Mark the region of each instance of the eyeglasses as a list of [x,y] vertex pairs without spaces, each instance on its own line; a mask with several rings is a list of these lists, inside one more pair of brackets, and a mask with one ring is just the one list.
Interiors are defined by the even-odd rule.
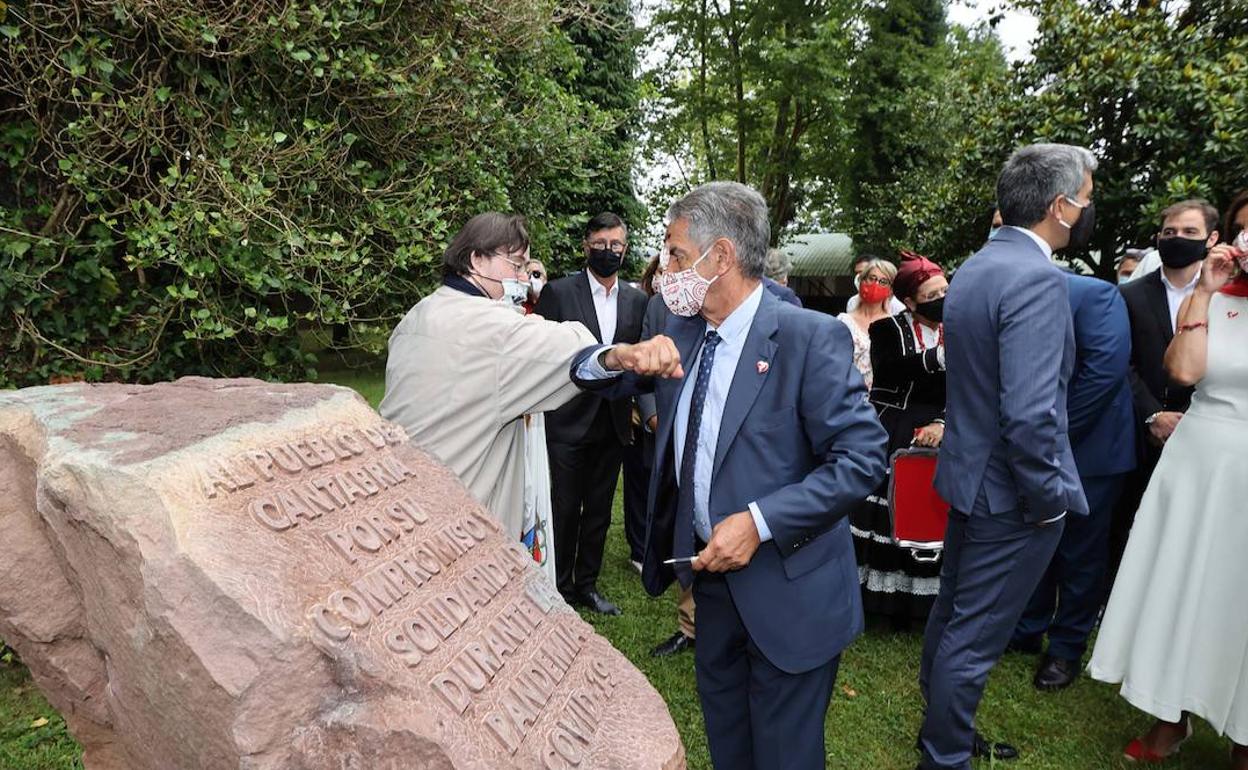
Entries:
[[529,277],[533,279],[543,279],[546,277],[542,271],[534,270],[529,272]]
[[613,240],[608,242],[603,240],[595,240],[588,243],[591,249],[600,250],[608,249],[614,253],[618,254],[622,254],[625,250],[627,246],[626,242]]
[[505,254],[496,254],[487,255],[493,258],[499,258],[511,265],[515,274],[522,274],[527,272],[527,268],[528,262],[524,261],[514,261]]
[[875,276],[868,276],[860,278],[860,283],[873,283],[881,286],[887,288],[891,287],[892,281],[886,278]]

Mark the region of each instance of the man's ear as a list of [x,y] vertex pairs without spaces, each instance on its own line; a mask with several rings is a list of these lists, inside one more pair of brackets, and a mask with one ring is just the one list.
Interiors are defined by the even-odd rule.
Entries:
[[738,262],[738,254],[735,243],[727,238],[719,238],[714,245],[715,252],[719,255],[719,261],[720,265],[723,269],[718,271],[719,276],[726,274],[733,264]]
[[1220,237],[1220,233],[1215,229],[1210,235],[1208,240],[1206,244],[1208,248],[1211,248],[1219,242]]

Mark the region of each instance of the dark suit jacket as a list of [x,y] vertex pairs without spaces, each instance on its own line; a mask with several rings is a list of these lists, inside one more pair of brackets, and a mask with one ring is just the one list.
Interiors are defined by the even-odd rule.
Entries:
[[[847,513],[871,493],[884,477],[886,436],[867,400],[863,380],[852,363],[853,345],[847,328],[833,317],[795,308],[764,292],[737,366],[725,405],[713,466],[709,505],[711,526],[756,502],[774,537],[761,545],[748,567],[726,574],[729,590],[751,638],[770,662],[789,673],[802,673],[829,662],[863,630],[860,589]],[[647,534],[642,579],[649,594],[660,595],[676,577],[672,567],[661,563],[674,555],[676,530],[692,535],[693,521],[688,513],[677,523],[677,490],[673,445],[675,408],[685,381],[681,379],[652,380],[627,374],[614,380],[577,383],[618,396],[654,391],[658,404],[659,423],[649,493]],[[707,323],[700,317],[679,318],[664,310],[663,331],[675,342],[686,365],[691,366],[703,342]],[[574,380],[581,363],[596,350],[591,347],[573,361]]]
[[1127,473],[1136,467],[1134,414],[1129,377],[1131,350],[1131,331],[1124,300],[1114,285],[1096,278],[1067,274],[1076,346],[1076,365],[1067,396],[1070,441],[1081,478]]
[[947,376],[946,427],[939,455],[934,487],[954,509],[972,515],[994,515],[1014,512],[1024,521],[1036,523],[1067,513],[1087,515],[1088,509],[1067,433],[1067,394],[1077,355],[1066,278],[1026,233],[1007,227],[960,267],[950,286],[944,309],[945,349]]
[[801,300],[792,289],[769,278],[765,277],[762,280],[766,289],[783,301],[800,308],[803,307]]
[[1195,388],[1174,385],[1170,382],[1163,365],[1164,355],[1174,335],[1171,324],[1167,295],[1160,268],[1145,276],[1121,286],[1121,292],[1125,301],[1131,328],[1132,350],[1130,364],[1130,380],[1134,403],[1138,444],[1141,457],[1159,452],[1147,442],[1149,434],[1145,421],[1149,416],[1159,411],[1186,412]]
[[[617,324],[613,340],[603,340],[596,313],[587,272],[583,271],[550,282],[541,292],[535,313],[551,321],[580,321],[604,344],[636,342],[640,340],[647,299],[643,292],[618,279]],[[546,413],[547,441],[564,444],[576,444],[591,438],[590,433],[601,410],[608,410],[616,439],[623,446],[632,442],[631,401],[609,402],[597,394],[583,393],[555,411]]]

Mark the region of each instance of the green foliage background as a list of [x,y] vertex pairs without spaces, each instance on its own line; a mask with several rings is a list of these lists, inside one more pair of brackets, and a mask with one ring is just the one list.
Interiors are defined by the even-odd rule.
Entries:
[[45,383],[57,377],[149,381],[190,373],[303,379],[313,373],[296,331],[334,329],[339,346],[375,349],[395,320],[437,280],[440,251],[463,220],[484,209],[530,213],[535,255],[557,264],[572,258],[582,222],[600,206],[642,217],[628,180],[636,99],[619,77],[632,72],[632,24],[624,1],[566,5],[549,0],[453,0],[438,2],[256,0],[246,3],[207,3],[194,0],[80,0],[9,5],[0,22],[0,344],[4,357],[0,387]]

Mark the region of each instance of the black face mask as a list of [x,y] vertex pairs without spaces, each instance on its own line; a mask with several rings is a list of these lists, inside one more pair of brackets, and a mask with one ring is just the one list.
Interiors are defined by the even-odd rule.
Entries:
[[916,303],[916,312],[924,318],[935,323],[943,323],[943,309],[945,296],[922,303]]
[[1095,225],[1095,202],[1090,202],[1081,211],[1080,217],[1070,228],[1070,238],[1066,248],[1073,251],[1082,251],[1088,247]]
[[597,275],[604,278],[613,276],[620,270],[623,260],[622,254],[617,254],[609,249],[591,249],[587,261],[589,268]]
[[1193,239],[1176,236],[1157,240],[1157,247],[1162,264],[1166,267],[1174,269],[1182,269],[1204,259],[1207,253],[1206,239]]

